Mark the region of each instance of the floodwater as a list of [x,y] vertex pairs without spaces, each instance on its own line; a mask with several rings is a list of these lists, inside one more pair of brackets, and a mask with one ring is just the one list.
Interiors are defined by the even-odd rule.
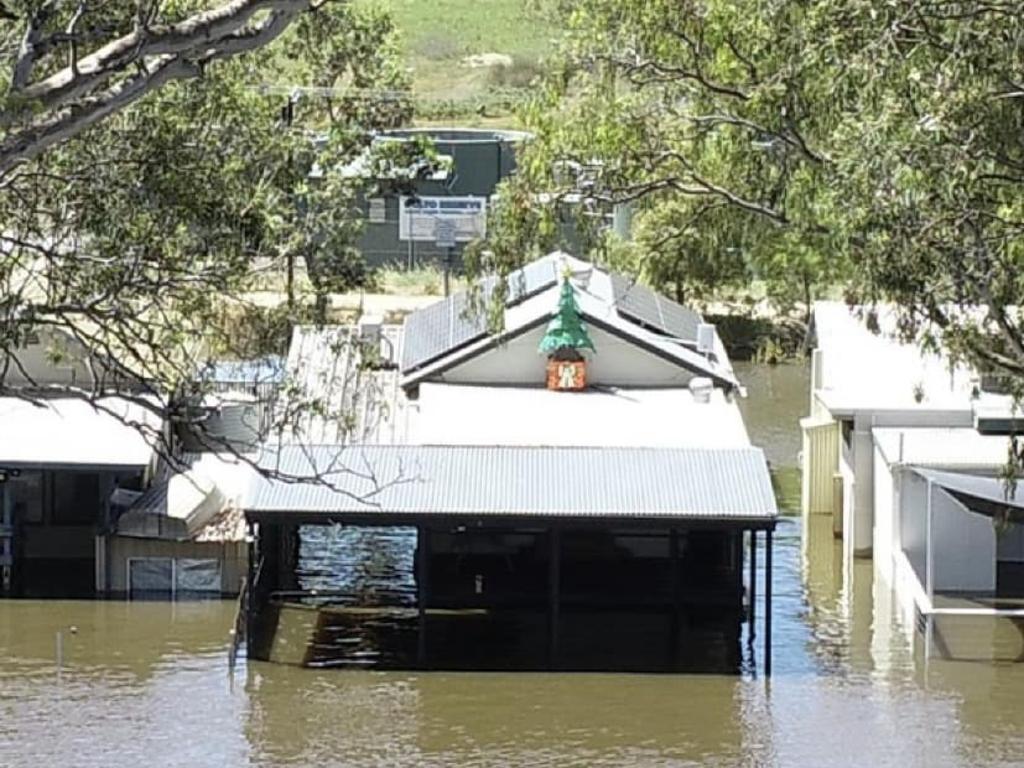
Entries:
[[[857,563],[844,591],[840,553],[826,518],[813,518],[803,545],[798,517],[781,522],[776,541],[774,676],[770,682],[756,676],[460,673],[414,673],[311,669],[242,661],[231,677],[226,656],[235,603],[0,602],[0,766],[267,766],[290,765],[563,766],[788,765],[963,766],[1024,764],[1024,665],[923,660],[888,613],[873,608],[870,562]],[[795,419],[805,410],[806,377],[800,368],[741,370],[751,394],[745,405],[752,438],[766,444],[784,500],[793,488],[785,468],[794,464],[798,441]],[[63,664],[56,661],[56,632],[63,632]]]

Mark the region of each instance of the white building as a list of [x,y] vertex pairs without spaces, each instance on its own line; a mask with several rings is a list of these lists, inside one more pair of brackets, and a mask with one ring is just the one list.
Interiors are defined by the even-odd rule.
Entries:
[[877,589],[892,589],[898,606],[911,632],[922,616],[921,626],[934,633],[940,616],[945,623],[944,647],[950,652],[955,644],[952,624],[977,610],[1001,618],[994,599],[1024,596],[1024,584],[1017,564],[1024,559],[1019,543],[1020,527],[1011,523],[1004,531],[993,524],[992,509],[951,490],[961,482],[983,482],[987,499],[1003,494],[997,476],[1007,461],[1008,437],[998,433],[1012,416],[1008,398],[983,391],[980,377],[967,367],[951,365],[946,357],[897,340],[894,312],[884,307],[877,312],[878,334],[868,330],[861,312],[838,303],[820,302],[814,306],[814,330],[817,342],[812,361],[810,416],[803,420],[803,513],[833,515],[835,534],[843,539],[844,558],[872,557]]

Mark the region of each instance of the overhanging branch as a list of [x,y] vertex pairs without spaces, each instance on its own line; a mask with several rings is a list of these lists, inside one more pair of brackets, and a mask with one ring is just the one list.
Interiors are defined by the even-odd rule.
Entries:
[[277,10],[255,28],[240,31],[196,48],[191,55],[169,54],[153,57],[145,61],[146,67],[136,74],[82,101],[72,108],[61,110],[7,137],[0,145],[0,176],[17,165],[35,157],[50,147],[68,139],[150,92],[175,79],[185,79],[199,76],[207,63],[259,48],[269,43],[281,34],[301,11],[308,7],[310,0],[288,0],[294,7],[288,10]]

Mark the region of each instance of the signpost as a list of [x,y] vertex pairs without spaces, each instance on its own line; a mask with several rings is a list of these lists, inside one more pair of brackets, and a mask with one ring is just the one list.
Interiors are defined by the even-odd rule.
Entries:
[[456,244],[456,223],[453,219],[440,217],[435,220],[435,244],[437,248],[445,250],[443,269],[444,293],[446,297],[450,295],[450,271],[452,251]]

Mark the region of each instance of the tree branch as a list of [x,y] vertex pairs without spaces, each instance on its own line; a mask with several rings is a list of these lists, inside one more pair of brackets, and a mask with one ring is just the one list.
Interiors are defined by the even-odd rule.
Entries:
[[[257,27],[240,31],[203,46],[188,57],[181,55],[164,55],[148,60],[146,69],[114,85],[72,109],[59,111],[43,121],[7,137],[0,145],[0,176],[18,164],[34,158],[49,147],[68,139],[90,126],[172,80],[198,77],[206,63],[262,47],[280,35],[297,15],[308,6],[309,0],[274,0],[279,3],[289,3],[293,8],[276,11]],[[83,59],[78,65],[84,70],[85,64]],[[244,0],[244,2],[263,2],[263,0]]]
[[37,58],[39,45],[44,25],[50,13],[51,7],[51,2],[45,2],[28,20],[25,33],[20,46],[11,79],[11,92],[20,92],[28,83]]

